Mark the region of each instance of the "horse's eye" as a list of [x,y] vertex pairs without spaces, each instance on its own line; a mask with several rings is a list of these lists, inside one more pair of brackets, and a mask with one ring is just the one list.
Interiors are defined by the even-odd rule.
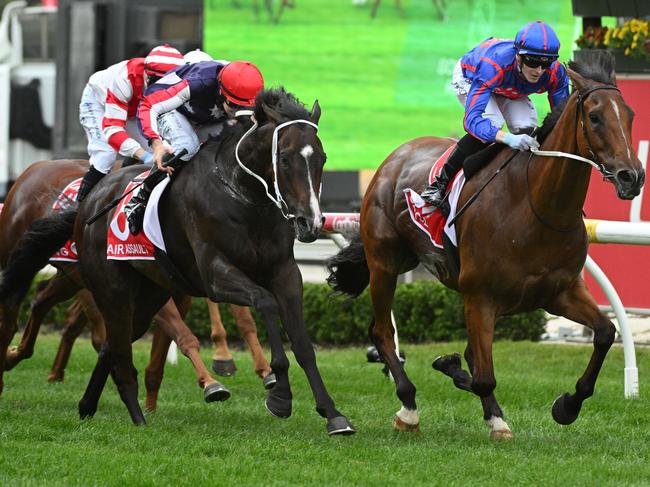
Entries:
[[598,115],[594,113],[590,113],[589,116],[589,118],[592,124],[598,124],[600,121],[600,119]]

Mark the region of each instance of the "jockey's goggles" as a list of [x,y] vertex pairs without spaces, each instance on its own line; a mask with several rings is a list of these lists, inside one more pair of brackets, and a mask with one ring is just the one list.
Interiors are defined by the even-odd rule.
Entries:
[[552,64],[555,60],[554,58],[547,56],[539,56],[521,55],[522,62],[527,66],[534,69],[540,67],[544,69],[548,69]]

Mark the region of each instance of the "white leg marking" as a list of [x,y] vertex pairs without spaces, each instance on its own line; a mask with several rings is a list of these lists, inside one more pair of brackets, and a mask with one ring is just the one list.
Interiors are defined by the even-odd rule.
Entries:
[[403,405],[400,410],[396,414],[397,417],[406,424],[413,425],[419,424],[420,420],[419,418],[419,414],[417,410],[412,410],[406,409]]
[[316,229],[320,229],[322,225],[321,221],[322,217],[318,197],[317,197],[313,187],[309,166],[309,157],[313,154],[313,150],[312,146],[308,144],[304,146],[300,152],[304,159],[305,159],[307,171],[307,175],[310,191],[310,206],[312,210],[314,217],[313,227]]
[[619,127],[621,131],[621,133],[625,142],[627,151],[628,158],[632,157],[631,156],[630,145],[627,140],[626,136],[623,129],[621,121],[619,108],[616,102],[612,99],[609,100],[612,104],[619,123]]
[[511,431],[509,427],[505,421],[501,418],[493,416],[488,420],[486,422],[493,432],[496,431]]

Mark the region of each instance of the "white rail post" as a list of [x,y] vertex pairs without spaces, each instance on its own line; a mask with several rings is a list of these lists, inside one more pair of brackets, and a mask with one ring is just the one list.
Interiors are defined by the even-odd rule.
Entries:
[[588,255],[584,266],[598,283],[605,294],[611,305],[617,318],[619,331],[623,342],[625,367],[624,368],[624,396],[627,398],[633,398],[638,397],[639,393],[638,378],[638,372],[636,361],[634,342],[625,311],[622,302],[615,289],[605,274],[590,256]]

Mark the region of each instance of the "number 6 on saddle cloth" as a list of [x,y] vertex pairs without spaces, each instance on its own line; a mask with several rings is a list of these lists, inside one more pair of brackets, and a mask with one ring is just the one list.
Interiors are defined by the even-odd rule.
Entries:
[[[122,199],[135,190],[146,183],[155,186],[166,174],[160,171],[155,171],[142,181],[134,186],[131,190],[122,194],[110,202],[91,217],[86,220],[86,225],[91,225],[113,208],[117,206]],[[163,164],[163,167],[171,167],[175,169],[179,167],[186,162],[180,159],[187,154],[187,149],[183,149]]]

